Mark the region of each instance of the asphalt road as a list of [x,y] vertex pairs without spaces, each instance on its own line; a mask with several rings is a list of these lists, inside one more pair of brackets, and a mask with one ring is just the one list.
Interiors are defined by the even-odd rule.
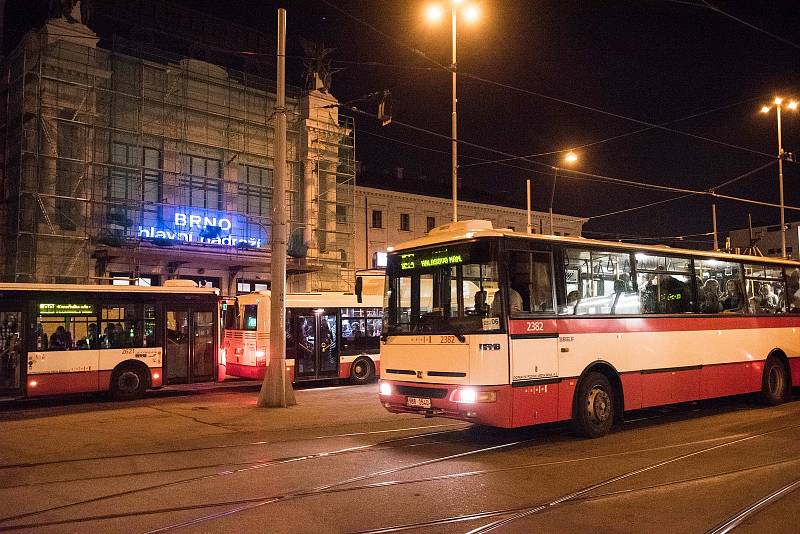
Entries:
[[454,421],[386,413],[377,401],[377,386],[370,385],[298,390],[298,406],[276,410],[257,409],[254,388],[156,393],[136,402],[116,403],[90,397],[0,405],[0,530],[51,532],[597,532],[710,532],[730,521],[737,532],[800,532],[800,400],[768,409],[745,397],[628,413],[626,423],[604,439],[577,439],[564,424],[511,431],[485,429]]

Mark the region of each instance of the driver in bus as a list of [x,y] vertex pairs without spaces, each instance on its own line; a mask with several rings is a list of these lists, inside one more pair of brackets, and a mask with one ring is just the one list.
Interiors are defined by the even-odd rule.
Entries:
[[[514,314],[523,311],[523,300],[519,292],[511,287],[508,287],[509,293],[509,310],[511,314]],[[500,316],[502,313],[502,306],[501,304],[503,296],[503,289],[499,289],[494,295],[491,307],[491,312],[493,316]]]

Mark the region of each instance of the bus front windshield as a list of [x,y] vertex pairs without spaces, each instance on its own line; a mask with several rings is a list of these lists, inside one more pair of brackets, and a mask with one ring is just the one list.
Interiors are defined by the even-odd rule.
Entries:
[[386,335],[422,333],[462,334],[501,330],[502,326],[500,319],[502,313],[497,256],[497,241],[485,241],[451,244],[428,248],[402,251],[389,256],[387,267],[388,279],[386,295]]

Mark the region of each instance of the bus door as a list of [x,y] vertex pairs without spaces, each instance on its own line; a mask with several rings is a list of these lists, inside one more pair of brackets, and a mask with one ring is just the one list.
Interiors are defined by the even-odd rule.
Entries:
[[212,309],[204,310],[189,308],[168,308],[166,312],[166,336],[164,362],[164,375],[166,384],[210,381],[214,380],[215,370],[214,330],[215,326],[214,318],[216,312]]
[[340,350],[338,320],[337,314],[331,311],[317,311],[309,309],[294,311],[295,344],[295,381],[338,377],[339,369],[339,356]]
[[18,396],[23,394],[23,390],[26,354],[23,336],[24,331],[21,310],[0,311],[0,396]]

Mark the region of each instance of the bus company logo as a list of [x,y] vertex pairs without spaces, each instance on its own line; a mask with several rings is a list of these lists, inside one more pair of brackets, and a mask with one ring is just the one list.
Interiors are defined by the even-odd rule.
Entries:
[[498,343],[481,343],[483,344],[479,344],[479,350],[484,351],[497,351],[501,350],[501,345]]

